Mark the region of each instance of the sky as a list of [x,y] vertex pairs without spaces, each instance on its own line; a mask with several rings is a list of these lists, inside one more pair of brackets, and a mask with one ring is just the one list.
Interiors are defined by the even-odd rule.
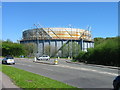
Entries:
[[22,32],[27,29],[36,28],[34,25],[34,24],[38,24],[38,23],[42,25],[42,27],[69,27],[69,24],[71,24],[72,28],[76,28],[87,29],[87,27],[88,25],[92,27],[91,29],[93,38],[98,37],[104,37],[102,38],[109,37],[113,37],[118,36],[118,3],[116,2],[2,2],[2,39],[5,40],[9,39],[14,42],[16,42],[22,38]]

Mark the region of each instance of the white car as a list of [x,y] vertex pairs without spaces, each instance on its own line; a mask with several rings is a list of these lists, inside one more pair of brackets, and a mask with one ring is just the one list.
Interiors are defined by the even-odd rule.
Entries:
[[48,55],[45,55],[38,57],[37,60],[50,60],[50,57]]
[[2,60],[2,64],[15,64],[14,58],[12,57],[7,57]]

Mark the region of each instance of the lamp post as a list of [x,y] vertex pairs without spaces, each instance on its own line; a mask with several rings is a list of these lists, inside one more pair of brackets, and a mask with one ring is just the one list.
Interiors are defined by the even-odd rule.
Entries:
[[[71,46],[72,44],[71,49],[71,60],[72,58],[73,50],[73,46],[72,39],[71,37]],[[71,28],[71,36],[72,34],[72,26]]]
[[38,37],[39,34],[37,29],[36,35],[37,33],[36,37],[37,35],[37,54],[39,54],[39,49],[38,51],[39,47],[38,49],[39,46],[39,42]]
[[38,46],[39,48],[39,41],[38,37],[39,33],[38,34],[38,25],[35,24],[33,25],[37,27],[36,30],[36,39],[37,43],[36,41],[37,46],[37,50],[36,55],[37,57],[39,53]]
[[72,60],[72,53],[73,51],[72,48],[73,50],[72,46],[73,48],[72,41],[72,27],[70,23],[69,26],[70,30],[71,28],[71,49],[70,56]]

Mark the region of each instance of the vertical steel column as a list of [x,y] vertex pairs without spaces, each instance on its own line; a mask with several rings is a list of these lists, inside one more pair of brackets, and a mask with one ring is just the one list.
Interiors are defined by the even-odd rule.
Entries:
[[73,56],[77,56],[77,40],[73,41],[75,42],[75,47],[74,45],[75,49],[75,55]]
[[37,36],[36,34],[37,38],[36,37],[37,44],[37,54],[39,54],[39,50],[38,49],[39,49],[38,45],[39,47],[38,35],[39,34],[37,29],[36,28],[36,32]]
[[42,41],[43,45],[43,52],[42,52],[44,56],[44,40]]
[[[48,42],[49,42],[49,56],[51,56],[50,53],[51,50],[50,49],[51,48],[50,45],[50,37]],[[49,27],[48,29],[48,33],[50,36],[49,31]]]
[[[57,40],[55,40],[55,54],[57,51]],[[56,57],[57,57],[57,56],[56,55]]]
[[68,55],[70,58],[70,51],[69,47],[70,45],[69,44],[69,40],[68,42]]
[[83,40],[81,39],[79,43],[82,51],[83,51]]
[[[61,53],[61,57],[63,57],[63,49],[62,47]],[[61,42],[63,47],[63,40]]]
[[87,43],[87,50],[88,48],[88,41]]
[[[80,46],[79,41],[81,40],[79,40],[75,41],[77,42],[77,47],[76,52],[77,50],[78,49],[79,50],[80,48]],[[80,52],[76,53],[76,55],[79,55],[77,54]]]
[[51,56],[50,51],[51,51],[50,48],[51,48],[50,43],[50,38],[49,41],[49,56]]
[[45,34],[43,29],[41,29],[42,33],[42,37],[43,41],[42,39],[43,47],[43,52],[42,52],[44,56],[44,43],[45,35],[43,34]]
[[38,39],[37,41],[37,53],[39,56],[40,51],[39,53],[39,43],[40,43]]
[[84,43],[85,43],[83,39],[82,44],[82,51],[84,51]]
[[91,42],[89,44],[91,49]]
[[[72,38],[71,36],[71,58],[72,58],[73,47]],[[72,26],[71,28],[71,34],[72,36]]]

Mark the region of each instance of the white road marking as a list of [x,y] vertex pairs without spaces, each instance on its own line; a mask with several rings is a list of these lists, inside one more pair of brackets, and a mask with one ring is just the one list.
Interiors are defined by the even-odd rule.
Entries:
[[[19,63],[16,64],[27,66],[30,67],[34,67],[31,65],[23,64]],[[41,68],[43,69],[51,71],[54,71],[51,69],[45,68]]]
[[41,68],[44,69],[45,69],[50,71],[54,71],[51,69],[45,68]]
[[113,73],[102,71],[95,70],[86,68],[74,67],[69,66],[65,65],[55,65],[55,66],[68,68],[80,70],[86,71],[90,71],[102,74],[106,74],[114,76],[118,76],[118,74],[117,73]]
[[[60,65],[52,65],[54,66],[61,67],[74,69],[78,70],[87,71],[91,71],[97,73],[110,75],[114,76],[118,76],[118,74],[117,73],[113,73],[104,71],[99,71],[101,70],[97,71],[99,70],[85,68],[79,67],[73,67],[66,65],[58,64]],[[28,66],[29,67],[34,67],[31,65],[19,63],[16,64]],[[52,71],[54,70],[43,68],[44,69]],[[45,65],[44,63],[43,65]],[[37,63],[36,62],[36,64],[37,64]]]
[[25,64],[17,63],[17,64],[26,66],[30,67],[34,67],[31,65]]

